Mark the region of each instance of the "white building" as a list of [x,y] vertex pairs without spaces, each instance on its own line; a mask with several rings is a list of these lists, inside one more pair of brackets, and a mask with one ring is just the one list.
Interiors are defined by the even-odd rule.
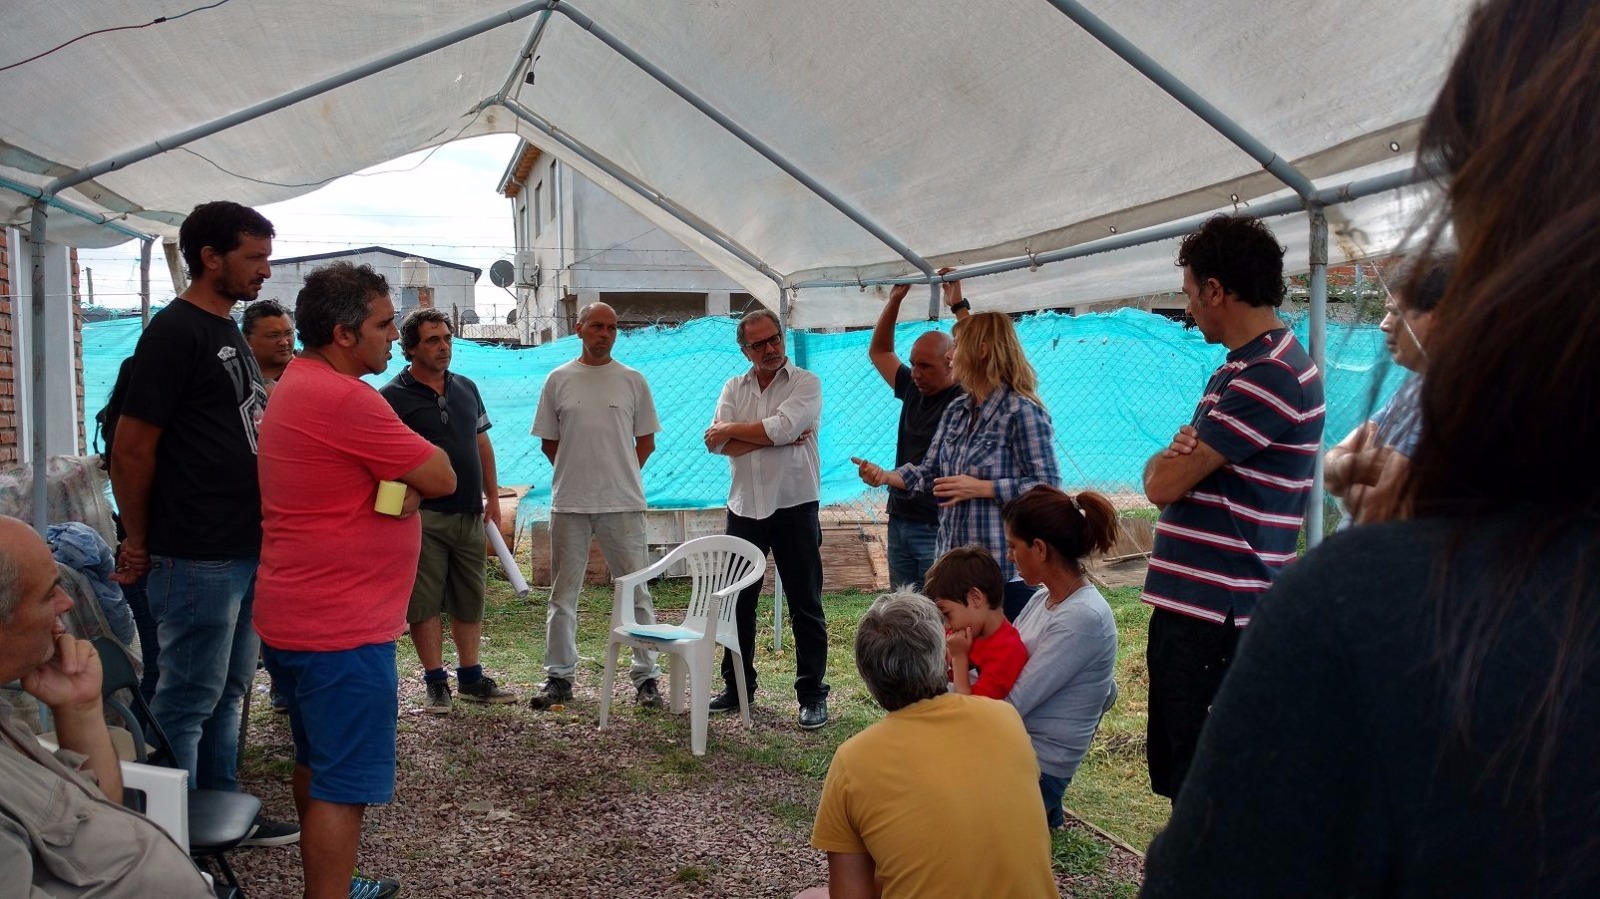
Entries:
[[616,308],[620,325],[674,324],[701,316],[740,313],[758,303],[741,286],[594,183],[525,141],[521,141],[496,189],[512,201],[516,251],[514,262],[518,336],[523,343],[538,344],[573,332],[578,308],[601,300]]
[[261,290],[258,299],[272,299],[292,310],[306,275],[313,270],[333,261],[346,261],[359,265],[368,265],[388,280],[397,315],[422,305],[436,307],[470,323],[476,321],[474,286],[481,274],[480,269],[456,263],[416,255],[385,247],[374,246],[356,249],[271,260],[272,274]]

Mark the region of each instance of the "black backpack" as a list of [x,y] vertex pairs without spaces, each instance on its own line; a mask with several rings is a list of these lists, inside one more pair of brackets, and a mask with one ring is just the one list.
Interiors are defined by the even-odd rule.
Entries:
[[101,457],[101,466],[106,472],[110,470],[112,450],[114,446],[115,431],[128,388],[133,357],[129,356],[121,364],[107,403],[95,416],[96,430],[95,446]]

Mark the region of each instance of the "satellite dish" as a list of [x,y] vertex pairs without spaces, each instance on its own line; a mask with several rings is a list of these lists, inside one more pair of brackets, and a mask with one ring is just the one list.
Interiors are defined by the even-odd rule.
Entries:
[[517,309],[513,309],[508,312],[506,319],[506,324],[511,325],[515,325],[517,322]]
[[479,314],[473,309],[466,309],[461,312],[461,320],[462,324],[480,324]]
[[509,287],[515,280],[515,270],[513,264],[506,260],[499,260],[492,264],[489,271],[491,281],[495,286],[503,288]]

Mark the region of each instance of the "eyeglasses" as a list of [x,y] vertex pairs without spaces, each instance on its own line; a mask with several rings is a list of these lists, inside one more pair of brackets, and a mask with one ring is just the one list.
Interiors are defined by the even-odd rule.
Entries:
[[751,351],[762,351],[768,349],[777,349],[783,344],[783,333],[779,332],[770,337],[765,339],[744,344],[744,349]]
[[449,424],[449,414],[446,399],[443,395],[436,396],[438,410],[441,424]]

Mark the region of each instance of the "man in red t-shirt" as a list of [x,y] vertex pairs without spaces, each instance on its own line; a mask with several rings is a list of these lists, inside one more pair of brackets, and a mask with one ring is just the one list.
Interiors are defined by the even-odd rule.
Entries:
[[[302,854],[306,897],[346,897],[358,886],[362,895],[392,896],[400,889],[396,880],[352,877],[365,805],[390,801],[394,786],[397,701],[395,638],[402,633],[421,543],[420,521],[415,514],[422,498],[452,494],[457,480],[446,454],[403,424],[385,400],[359,376],[384,372],[397,334],[387,280],[369,267],[337,262],[310,273],[298,298],[295,319],[304,351],[285,369],[260,428],[259,455],[264,537],[256,591],[255,621],[267,667],[287,700],[295,749],[294,796],[302,828]],[[381,480],[407,485],[400,515],[381,514],[374,508]]]

